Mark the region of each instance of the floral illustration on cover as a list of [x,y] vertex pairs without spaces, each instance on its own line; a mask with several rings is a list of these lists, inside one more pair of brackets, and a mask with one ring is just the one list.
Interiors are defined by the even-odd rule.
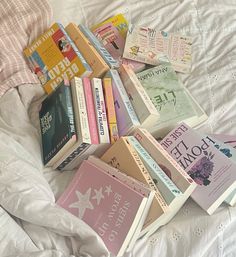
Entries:
[[191,169],[188,173],[190,176],[198,185],[205,186],[209,185],[211,183],[210,178],[214,168],[214,164],[212,160],[214,156],[215,155],[210,152],[209,154],[207,151],[204,151],[204,156],[199,160],[196,163]]
[[216,144],[215,147],[218,149],[229,158],[233,157],[232,156],[231,151],[230,153],[230,149],[226,148],[220,148],[220,146]]

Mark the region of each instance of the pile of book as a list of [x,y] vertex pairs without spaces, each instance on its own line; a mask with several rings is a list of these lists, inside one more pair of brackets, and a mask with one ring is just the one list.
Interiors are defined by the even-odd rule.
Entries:
[[221,143],[219,135],[201,135],[192,128],[207,120],[207,115],[180,80],[176,72],[188,73],[191,69],[191,52],[192,38],[181,35],[129,24],[123,15],[119,14],[89,28],[71,23],[64,27],[56,22],[24,51],[31,67],[38,77],[48,95],[43,101],[39,114],[42,138],[42,151],[44,164],[59,170],[67,170],[78,168],[75,176],[57,203],[90,225],[103,239],[107,247],[114,254],[121,257],[126,250],[131,250],[137,239],[143,236],[149,236],[161,226],[170,221],[190,196],[211,215],[223,201],[233,206],[236,201],[235,177],[236,159],[235,149],[227,144]]

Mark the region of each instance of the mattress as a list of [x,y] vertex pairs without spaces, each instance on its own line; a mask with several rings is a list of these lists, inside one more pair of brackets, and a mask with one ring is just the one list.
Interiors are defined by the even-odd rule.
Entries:
[[[89,256],[93,257],[108,256],[108,252],[102,241],[91,228],[81,221],[55,205],[55,201],[63,191],[73,177],[74,171],[70,171],[62,173],[42,166],[41,155],[38,112],[43,94],[43,90],[39,84],[27,83],[18,83],[0,98],[0,199],[0,256],[43,257],[58,257]],[[182,81],[210,117],[198,130],[205,133],[222,133],[236,136],[236,42],[235,38],[236,22],[235,16],[236,4],[235,0],[151,0],[147,1],[141,0],[120,0],[116,1],[102,0],[72,0],[68,1],[56,0],[49,0],[53,13],[53,20],[66,24],[71,21],[89,26],[118,13],[123,13],[130,22],[172,32],[179,32],[193,37],[193,66],[190,74],[179,74]],[[149,238],[145,238],[137,241],[132,251],[124,255],[124,257],[219,257],[236,257],[236,208],[222,204],[213,215],[209,216],[202,209],[189,199],[175,217],[166,225],[162,227]],[[5,67],[3,61],[3,49],[0,49],[0,70]],[[4,17],[0,17],[0,26]]]

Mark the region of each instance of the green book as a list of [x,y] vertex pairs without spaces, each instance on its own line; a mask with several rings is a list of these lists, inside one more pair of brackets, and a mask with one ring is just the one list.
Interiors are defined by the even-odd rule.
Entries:
[[48,96],[43,100],[41,108],[39,113],[41,133],[42,137],[42,143],[43,161],[45,166],[51,166],[60,158],[75,144],[76,140],[76,136],[74,114],[72,102],[71,88],[69,84],[63,81],[53,93]]
[[160,114],[160,118],[154,127],[150,129],[150,132],[155,135],[156,134],[161,137],[167,133],[175,126],[180,122],[185,121],[190,127],[195,126],[206,120],[207,117],[205,113],[195,100],[190,94],[179,79],[171,64],[168,62],[162,62],[161,64],[155,67],[148,69],[137,74],[139,80],[147,92],[153,103]]

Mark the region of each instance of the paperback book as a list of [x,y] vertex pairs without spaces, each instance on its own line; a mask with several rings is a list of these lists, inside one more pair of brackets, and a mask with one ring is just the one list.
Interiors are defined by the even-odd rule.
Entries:
[[197,184],[197,186],[191,196],[195,202],[204,209],[210,216],[217,208],[235,188],[236,184],[236,172],[235,174],[236,164],[212,145],[205,137],[199,134],[184,123],[182,123],[168,134],[160,143],[163,147],[191,177]]
[[146,205],[147,199],[144,195],[134,190],[114,177],[110,175],[102,169],[87,161],[84,160],[71,182],[67,188],[57,201],[57,204],[64,208],[85,222],[100,235],[108,249],[112,253],[117,256],[122,256],[124,253],[131,239],[137,231],[136,229],[143,214]]
[[49,94],[56,89],[57,86],[65,79],[69,81],[75,76],[83,77],[88,76],[93,72],[91,68],[73,42],[70,38],[62,25],[58,23],[54,23],[49,29],[24,50],[24,53],[28,60],[30,66],[32,70],[38,77],[43,87],[47,94]]

